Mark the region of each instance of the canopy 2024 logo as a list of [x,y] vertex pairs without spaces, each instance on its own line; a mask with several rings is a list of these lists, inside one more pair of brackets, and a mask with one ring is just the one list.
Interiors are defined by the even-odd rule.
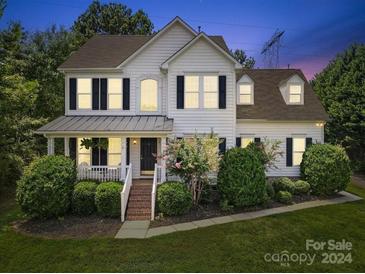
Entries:
[[315,241],[311,239],[306,241],[306,252],[297,253],[293,252],[291,253],[286,250],[276,253],[269,253],[265,254],[264,259],[267,263],[268,262],[278,263],[283,266],[290,266],[290,263],[311,265],[317,260],[324,264],[337,264],[352,263],[352,256],[350,251],[352,250],[352,243],[345,240],[338,241],[334,240],[322,241]]

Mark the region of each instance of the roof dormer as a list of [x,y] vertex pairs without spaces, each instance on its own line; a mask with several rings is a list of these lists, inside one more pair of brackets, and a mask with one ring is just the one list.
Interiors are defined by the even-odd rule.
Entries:
[[304,103],[304,81],[301,77],[297,75],[293,75],[288,79],[287,80],[280,83],[280,88],[279,86],[282,95],[287,105],[303,105]]
[[244,74],[237,83],[237,104],[240,105],[253,105],[254,103],[254,81],[246,74]]

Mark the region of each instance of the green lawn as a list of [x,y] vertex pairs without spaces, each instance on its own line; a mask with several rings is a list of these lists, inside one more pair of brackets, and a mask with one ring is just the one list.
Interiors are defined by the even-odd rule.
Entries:
[[[365,201],[360,201],[351,203],[315,208],[252,220],[220,225],[197,230],[170,234],[146,240],[121,240],[96,238],[88,240],[47,240],[23,236],[11,231],[7,225],[10,221],[19,218],[20,214],[19,210],[13,203],[4,210],[4,203],[0,203],[3,209],[0,209],[0,272],[167,272],[294,272],[361,272],[365,270]],[[263,256],[267,253],[276,253],[285,250],[300,253],[305,252],[305,239],[324,241],[331,239],[351,241],[353,245],[352,254],[353,263],[347,264],[322,264],[318,258],[312,266],[293,263],[288,266],[281,266],[276,263],[266,263]],[[365,198],[365,190],[351,185],[348,190]]]

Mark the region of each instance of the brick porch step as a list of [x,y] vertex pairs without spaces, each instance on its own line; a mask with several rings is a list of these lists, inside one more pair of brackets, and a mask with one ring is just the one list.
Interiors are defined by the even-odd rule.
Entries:
[[127,220],[149,220],[151,216],[151,201],[152,183],[133,183],[130,192],[128,204],[127,209]]

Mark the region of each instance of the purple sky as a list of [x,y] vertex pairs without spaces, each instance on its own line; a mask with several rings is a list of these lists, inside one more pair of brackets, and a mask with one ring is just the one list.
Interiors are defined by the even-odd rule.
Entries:
[[[134,10],[141,9],[146,11],[155,25],[155,30],[160,29],[177,14],[195,28],[200,25],[203,31],[209,34],[220,34],[224,36],[229,48],[243,48],[247,54],[255,58],[257,67],[264,67],[263,59],[260,53],[263,45],[271,36],[276,29],[285,30],[280,53],[280,67],[286,68],[288,64],[295,68],[301,68],[309,79],[316,73],[321,71],[335,55],[343,50],[351,44],[365,42],[365,1],[359,0],[315,0],[298,1],[294,0],[256,0],[246,1],[200,0],[162,1],[154,0],[144,1],[128,0],[123,2]],[[5,27],[10,20],[20,20],[27,30],[42,30],[53,24],[69,27],[80,14],[87,8],[92,0],[8,0],[8,5],[4,15],[0,22],[0,28]],[[121,2],[116,0],[112,2]]]

